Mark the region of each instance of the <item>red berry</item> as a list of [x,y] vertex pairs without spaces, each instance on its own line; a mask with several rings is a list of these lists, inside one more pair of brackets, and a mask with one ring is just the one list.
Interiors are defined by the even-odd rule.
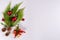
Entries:
[[26,19],[22,18],[22,22],[23,21]]
[[3,19],[2,17],[2,21],[5,21],[4,17]]
[[16,17],[12,17],[12,20],[13,22],[16,21],[17,18]]
[[12,13],[12,11],[8,11],[7,15],[8,13],[9,17]]

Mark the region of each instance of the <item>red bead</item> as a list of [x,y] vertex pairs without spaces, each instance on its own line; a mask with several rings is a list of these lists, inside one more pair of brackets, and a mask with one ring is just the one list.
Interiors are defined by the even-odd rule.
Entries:
[[9,17],[12,13],[12,11],[8,11],[7,15],[8,13]]
[[5,21],[4,17],[3,19],[2,17],[2,21]]
[[12,20],[13,22],[16,21],[17,18],[16,17],[12,17]]
[[22,18],[22,22],[23,21],[26,19]]

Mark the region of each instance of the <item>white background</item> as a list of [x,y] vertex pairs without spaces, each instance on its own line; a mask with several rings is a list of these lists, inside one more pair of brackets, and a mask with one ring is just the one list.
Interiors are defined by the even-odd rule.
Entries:
[[[0,40],[56,40],[60,40],[60,0],[0,0],[0,19],[3,19],[2,18],[2,14],[5,8],[10,1],[12,2],[12,6],[13,6],[18,3],[22,1],[23,1],[22,7],[26,7],[25,12],[24,10],[24,14],[25,22],[22,22],[22,23],[25,27],[27,31],[27,33],[21,37],[20,38],[16,38],[14,39],[12,36],[12,35],[8,37],[6,37],[5,38],[4,33],[0,32]],[[2,25],[0,25],[0,28],[2,28]],[[0,21],[1,23],[1,20]],[[1,30],[0,29],[0,31],[1,31]]]

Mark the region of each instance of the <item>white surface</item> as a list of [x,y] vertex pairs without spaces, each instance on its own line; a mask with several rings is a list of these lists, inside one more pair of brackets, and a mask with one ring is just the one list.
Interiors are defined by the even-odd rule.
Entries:
[[[24,14],[26,15],[24,16],[26,20],[27,21],[21,23],[25,26],[26,29],[27,27],[27,31],[26,35],[24,35],[19,39],[20,38],[14,39],[12,36],[12,35],[8,37],[5,37],[3,33],[1,31],[0,34],[0,40],[6,40],[4,39],[9,40],[18,40],[16,39],[23,40],[60,40],[60,0],[13,0],[12,1],[12,6],[19,2],[24,1],[22,6],[25,6],[26,8]],[[12,0],[5,0],[0,0],[0,19],[1,19],[2,15],[2,13],[9,2],[10,1]],[[1,28],[2,26],[3,25],[0,26]],[[1,21],[1,20],[0,20],[0,21]]]

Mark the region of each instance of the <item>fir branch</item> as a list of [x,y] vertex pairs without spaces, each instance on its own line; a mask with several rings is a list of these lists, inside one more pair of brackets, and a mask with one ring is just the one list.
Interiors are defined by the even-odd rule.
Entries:
[[17,4],[11,9],[12,13],[11,17],[12,16],[13,16],[17,11],[19,7],[22,3],[21,1],[21,3]]
[[12,24],[15,25],[23,18],[23,14],[24,8],[20,9],[19,9],[17,13],[17,14],[18,15],[17,20]]
[[11,2],[10,2],[7,7],[3,14],[4,16],[5,21],[4,21],[9,27],[10,25],[9,16],[7,14],[8,11],[10,10]]

